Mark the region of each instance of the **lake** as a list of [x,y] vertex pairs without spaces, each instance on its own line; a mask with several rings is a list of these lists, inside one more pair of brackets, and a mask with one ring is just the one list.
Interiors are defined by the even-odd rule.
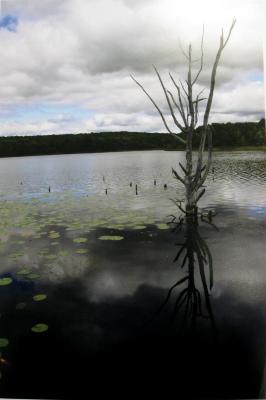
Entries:
[[[183,230],[173,232],[175,225],[167,223],[179,213],[172,199],[185,197],[182,188],[172,176],[171,168],[179,169],[178,162],[184,160],[183,152],[142,151],[134,152],[61,155],[0,159],[0,273],[0,346],[1,396],[27,398],[77,398],[79,393],[90,394],[94,389],[100,395],[168,395],[174,390],[179,397],[224,398],[257,398],[261,389],[266,353],[265,233],[266,229],[266,152],[214,152],[213,167],[206,183],[206,192],[199,204],[203,219],[193,233]],[[213,286],[206,295],[202,276],[196,262],[194,268],[192,297],[196,292],[198,311],[180,305],[178,298],[185,299],[188,292],[182,293],[184,282],[172,289],[170,299],[165,303],[170,288],[185,276],[186,268],[181,268],[182,259],[173,262],[182,244],[191,237],[203,247],[207,259],[211,255],[213,267]],[[210,226],[203,217],[209,209],[216,213]],[[208,286],[210,272],[207,262],[203,261]]]

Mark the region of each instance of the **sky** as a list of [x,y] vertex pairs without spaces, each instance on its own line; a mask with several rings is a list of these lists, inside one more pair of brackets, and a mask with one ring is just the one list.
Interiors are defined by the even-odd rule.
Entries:
[[[159,82],[151,65],[156,65],[168,89],[173,89],[168,73],[172,73],[176,79],[186,79],[187,67],[183,53],[191,42],[194,59],[199,58],[202,29],[204,24],[204,68],[195,90],[196,95],[203,87],[207,96],[212,65],[218,46],[222,27],[227,33],[234,16],[238,20],[223,54],[217,72],[217,80],[210,122],[258,121],[265,115],[263,68],[263,48],[262,39],[265,28],[266,0],[84,0],[0,0],[0,46],[1,50],[0,73],[0,136],[53,134],[87,132],[116,131],[132,131],[165,132],[162,121],[150,101],[131,78],[131,74],[145,87],[160,106],[168,119],[169,113]],[[200,112],[201,118],[206,104],[202,102]],[[198,66],[195,61],[194,75]]]

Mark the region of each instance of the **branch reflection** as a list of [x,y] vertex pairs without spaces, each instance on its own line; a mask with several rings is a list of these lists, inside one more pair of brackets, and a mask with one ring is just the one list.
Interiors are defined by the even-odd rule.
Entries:
[[[198,221],[192,216],[187,215],[185,216],[180,216],[178,221],[174,215],[169,223],[173,227],[172,231],[183,237],[185,241],[178,243],[179,249],[176,256],[173,261],[184,271],[184,276],[172,285],[168,291],[166,298],[158,312],[161,312],[163,308],[167,305],[170,299],[174,297],[174,302],[172,318],[174,320],[181,315],[185,324],[195,330],[198,318],[204,318],[209,319],[214,335],[216,332],[216,328],[214,316],[211,303],[210,294],[214,284],[213,261],[212,256],[209,248],[204,238],[200,235]],[[213,223],[209,212],[209,217],[202,213],[201,216],[201,221],[205,222],[213,226],[217,229]]]

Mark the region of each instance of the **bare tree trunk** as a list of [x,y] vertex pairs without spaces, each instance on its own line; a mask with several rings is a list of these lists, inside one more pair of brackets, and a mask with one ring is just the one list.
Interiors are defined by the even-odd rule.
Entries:
[[[169,73],[172,82],[177,92],[177,98],[175,98],[171,91],[166,89],[162,79],[155,66],[154,69],[163,90],[172,120],[180,132],[176,133],[171,130],[162,111],[140,83],[133,77],[132,78],[148,97],[160,115],[167,131],[180,142],[186,145],[186,163],[185,168],[180,162],[179,164],[184,174],[183,176],[179,175],[173,168],[174,177],[184,185],[186,198],[184,207],[183,208],[180,200],[176,201],[178,208],[190,218],[197,220],[197,203],[206,190],[202,187],[206,179],[211,166],[212,158],[212,133],[208,122],[214,93],[216,74],[221,55],[229,39],[234,26],[236,22],[235,18],[232,23],[226,38],[224,39],[223,30],[220,39],[220,43],[212,69],[209,94],[207,98],[200,98],[202,91],[197,94],[196,98],[193,98],[193,87],[198,79],[203,67],[203,49],[204,27],[201,42],[201,50],[200,65],[194,79],[192,79],[192,64],[196,61],[192,59],[192,48],[189,44],[188,53],[183,53],[188,62],[188,70],[187,79],[184,85],[180,80],[180,87],[176,82],[172,75]],[[193,165],[193,135],[198,122],[199,112],[199,103],[204,100],[207,100],[207,102],[203,118],[203,130],[199,147],[196,168]],[[208,156],[204,166],[203,157],[205,149],[206,140],[207,138]],[[182,121],[180,123],[174,112],[174,107],[176,108]],[[180,136],[181,133],[187,136],[185,140]]]

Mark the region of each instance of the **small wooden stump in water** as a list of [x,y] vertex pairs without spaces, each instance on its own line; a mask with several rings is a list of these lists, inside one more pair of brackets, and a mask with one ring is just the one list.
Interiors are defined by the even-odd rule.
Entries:
[[138,187],[136,183],[135,187],[136,195],[138,195]]
[[49,185],[48,190],[49,194],[51,191],[51,187]]

